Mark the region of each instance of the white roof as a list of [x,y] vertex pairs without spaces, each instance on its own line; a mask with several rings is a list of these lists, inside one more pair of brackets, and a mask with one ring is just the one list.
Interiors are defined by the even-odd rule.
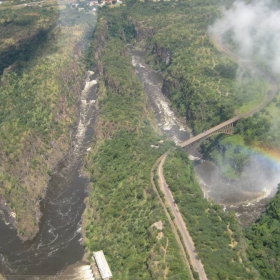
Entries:
[[112,277],[112,275],[111,271],[107,262],[104,254],[102,250],[97,252],[96,252],[93,254],[95,259],[101,275],[102,279]]

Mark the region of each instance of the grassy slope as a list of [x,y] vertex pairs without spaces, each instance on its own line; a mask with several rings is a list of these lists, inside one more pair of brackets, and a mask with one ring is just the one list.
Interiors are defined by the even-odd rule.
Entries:
[[[32,47],[32,55],[23,51],[21,56],[15,58],[15,64],[4,72],[1,78],[0,94],[1,98],[0,109],[0,142],[1,148],[0,157],[1,161],[0,168],[1,187],[0,192],[1,197],[7,204],[8,210],[14,212],[19,235],[24,239],[32,238],[38,229],[39,217],[39,202],[44,195],[51,170],[69,149],[71,144],[69,134],[70,129],[75,125],[76,117],[76,102],[83,86],[84,69],[79,62],[78,42],[82,39],[91,19],[85,14],[82,20],[74,11],[61,11],[58,25],[48,33]],[[23,40],[28,33],[29,25],[20,25],[21,20],[25,18],[27,8],[13,10],[14,19],[7,26],[16,32],[9,32],[16,47],[21,48],[20,44],[25,44],[27,41],[19,43],[17,39]],[[53,17],[55,6],[47,7],[40,10],[30,8],[37,13],[34,20],[30,22],[31,27],[30,34],[41,28],[41,22],[48,24],[46,18],[46,10],[49,18],[55,20],[51,25],[55,24],[57,16]]]
[[[104,250],[115,279],[190,279],[189,273],[184,264],[183,259],[167,219],[157,199],[150,182],[150,171],[157,158],[169,148],[170,143],[159,144],[158,142],[161,138],[152,127],[153,120],[145,93],[134,73],[130,58],[125,56],[124,41],[113,38],[107,30],[109,17],[105,17],[100,20],[95,33],[96,43],[95,47],[99,57],[97,63],[102,72],[99,81],[99,96],[98,100],[100,109],[99,121],[96,125],[96,140],[88,157],[87,167],[91,177],[92,189],[84,219],[86,234],[86,240],[85,245],[88,251]],[[160,219],[163,223],[163,230],[157,229],[152,225]],[[158,149],[152,148],[151,145],[160,145]],[[121,11],[114,9],[113,14]]]

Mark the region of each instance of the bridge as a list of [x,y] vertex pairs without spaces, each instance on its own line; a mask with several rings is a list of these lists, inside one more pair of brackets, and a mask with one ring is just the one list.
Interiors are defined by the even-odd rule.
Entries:
[[233,124],[240,119],[243,118],[250,116],[261,110],[274,98],[278,91],[278,86],[274,79],[270,77],[263,73],[270,82],[272,89],[267,92],[267,94],[266,98],[259,106],[248,112],[243,114],[238,115],[216,126],[189,139],[179,144],[179,146],[180,146],[187,149],[188,153],[190,153],[194,151],[201,143],[201,142],[215,134],[224,134],[233,135],[234,133],[234,129]]
[[188,152],[189,153],[193,152],[204,140],[216,134],[224,134],[233,135],[234,133],[233,123],[237,121],[237,120],[241,118],[237,116],[233,118],[212,128],[189,139],[179,144],[179,146],[187,148]]
[[233,135],[234,131],[233,124],[241,118],[243,117],[243,115],[239,115],[239,116],[234,117],[214,127],[187,140],[179,144],[179,146],[184,147],[182,148],[186,147],[189,153],[193,152],[204,140],[216,134],[222,134]]
[[260,75],[264,75],[269,82],[271,86],[271,90],[268,91],[266,95],[266,99],[258,106],[252,110],[248,112],[238,115],[210,129],[191,138],[179,144],[179,146],[187,149],[188,153],[192,152],[206,139],[216,134],[224,134],[233,135],[234,131],[233,124],[240,119],[253,115],[261,110],[274,98],[278,91],[278,86],[274,78],[257,68],[248,61],[242,60],[235,55],[232,51],[222,45],[219,41],[218,37],[213,37],[212,40],[214,44],[218,50],[235,59],[241,64],[246,65],[245,67],[251,68]]

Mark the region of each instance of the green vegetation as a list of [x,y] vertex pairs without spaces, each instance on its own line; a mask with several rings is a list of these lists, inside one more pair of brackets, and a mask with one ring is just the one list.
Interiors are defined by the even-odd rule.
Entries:
[[[148,51],[147,61],[164,72],[164,80],[163,89],[179,113],[186,115],[187,121],[196,133],[200,132],[228,119],[235,114],[243,113],[251,110],[263,102],[271,90],[271,86],[265,76],[253,77],[248,71],[243,74],[242,80],[235,84],[235,73],[238,67],[231,58],[216,51],[207,34],[207,28],[214,21],[218,14],[216,1],[187,1],[179,3],[157,3],[149,5],[149,10],[141,4],[136,4],[131,16],[137,35],[137,39]],[[205,212],[207,208],[205,201],[200,203],[198,197],[188,187],[187,191],[191,196],[179,191],[180,186],[195,186],[194,181],[181,179],[179,171],[181,167],[174,158],[171,164],[164,167],[171,170],[169,175],[175,182],[169,181],[173,191],[177,192],[177,200],[195,239],[198,250],[210,279],[225,279],[239,274],[241,278],[248,279],[253,276],[246,276],[247,272],[239,260],[238,254],[245,250],[233,249],[228,248],[228,236],[223,236],[227,225],[233,226],[233,233],[237,234],[233,218],[229,223],[226,217],[224,221],[223,215],[215,213],[216,209],[209,207],[210,215]],[[223,174],[228,177],[235,178],[240,176],[248,160],[252,155],[251,146],[261,149],[280,149],[279,95],[271,103],[253,117],[241,120],[236,124],[235,131],[236,136],[219,136],[204,142],[201,149],[205,156],[219,165]],[[279,214],[279,193],[259,221],[246,232],[250,241],[248,247],[249,256],[256,268],[260,271],[262,279],[279,279]],[[192,170],[184,176],[191,178]],[[217,214],[222,220],[218,225]],[[211,254],[211,260],[207,258]]]
[[[179,113],[185,115],[187,121],[195,133],[200,132],[226,120],[234,115],[249,111],[262,104],[272,87],[264,76],[253,76],[248,69],[242,69],[242,78],[236,83],[236,75],[237,65],[234,59],[228,55],[223,54],[216,49],[207,32],[208,28],[219,15],[218,7],[219,1],[209,1],[199,2],[195,1],[147,3],[128,2],[127,7],[114,12],[108,8],[103,8],[103,12],[111,16],[108,25],[110,35],[119,38],[125,38],[147,49],[147,61],[156,68],[162,70],[164,74],[163,90]],[[241,134],[243,139],[227,138],[221,142],[222,137],[218,137],[214,143],[212,138],[203,144],[202,150],[206,157],[218,163],[223,170],[223,174],[230,177],[236,177],[235,168],[237,164],[241,170],[249,156],[247,145],[266,147],[279,147],[280,129],[278,119],[279,111],[278,96],[274,102],[253,118],[238,121],[235,133]],[[243,143],[237,147],[236,142]],[[230,4],[229,0],[226,4]]]
[[278,186],[278,191],[276,195],[272,200],[268,206],[264,214],[260,217],[258,221],[246,230],[245,232],[248,239],[248,252],[249,258],[252,262],[261,275],[260,279],[271,279],[275,280],[280,279],[280,211],[280,190]]
[[177,149],[173,152],[169,153],[164,168],[165,178],[172,192],[186,223],[187,226],[194,241],[199,258],[201,259],[209,279],[254,279],[254,275],[249,272],[250,266],[244,254],[244,248],[242,232],[235,217],[234,213],[230,213],[224,212],[221,206],[212,203],[203,198],[203,194],[197,181],[194,174],[193,166],[189,160],[187,154],[182,150]]
[[[145,47],[148,52],[146,60],[156,68],[164,72],[164,90],[179,113],[184,114],[195,132],[199,132],[225,120],[237,113],[249,110],[262,102],[270,86],[264,78],[254,79],[246,72],[240,85],[235,86],[236,63],[225,55],[221,55],[214,47],[207,35],[207,28],[218,15],[217,1],[187,1],[174,3],[151,3],[127,2],[127,6],[115,9],[102,8],[99,22],[95,34],[95,40],[91,46],[96,58],[88,57],[89,65],[96,65],[101,73],[99,88],[100,117],[96,131],[97,136],[87,164],[93,186],[85,217],[85,226],[87,239],[85,245],[91,252],[103,248],[118,279],[128,279],[129,275],[137,279],[160,279],[169,272],[167,277],[173,278],[175,262],[168,263],[160,258],[161,268],[150,257],[155,248],[166,248],[160,239],[155,240],[155,234],[147,234],[153,223],[158,220],[165,221],[164,228],[170,229],[157,201],[149,183],[149,171],[156,158],[166,151],[169,147],[159,145],[159,149],[151,149],[149,145],[155,145],[159,139],[152,130],[153,122],[142,90],[135,78],[130,60],[126,58],[124,44],[131,42]],[[193,168],[184,152],[176,150],[168,159],[165,168],[165,175],[168,182],[193,237],[199,256],[202,260],[209,279],[254,279],[256,276],[245,254],[245,242],[240,228],[233,213],[225,213],[221,207],[205,200],[194,175]],[[246,144],[266,141],[266,132],[271,130],[267,118],[268,112],[260,112],[257,118],[250,118],[240,121],[235,129],[239,131],[239,136],[228,138],[218,137],[216,142],[209,141],[204,144],[203,150],[222,164],[227,150],[231,154],[232,160],[223,170],[226,175],[236,177],[231,168],[238,162],[237,168],[242,169],[249,154],[246,149]],[[168,260],[176,260],[170,250]],[[221,150],[213,149],[218,142]],[[253,95],[246,95],[249,90]],[[276,98],[274,108],[278,105]]]
[[[88,251],[104,250],[115,279],[191,279],[171,228],[150,182],[150,174],[152,166],[158,157],[170,148],[171,142],[158,143],[161,138],[153,129],[154,120],[149,108],[147,98],[140,83],[135,76],[130,58],[125,56],[125,36],[118,38],[108,23],[113,15],[120,15],[123,10],[113,9],[104,9],[95,32],[95,39],[93,43],[96,58],[95,63],[100,71],[98,99],[100,112],[95,132],[96,138],[87,160],[87,168],[90,174],[92,188],[84,218],[84,226],[86,233],[85,245]],[[163,228],[159,227],[154,224],[161,221]],[[159,147],[151,148],[151,144]],[[123,28],[118,31],[123,33]]]
[[5,69],[1,77],[0,94],[0,142],[1,150],[0,157],[1,161],[0,170],[0,196],[6,201],[8,209],[16,214],[15,224],[22,239],[32,238],[37,232],[40,217],[39,203],[44,195],[51,171],[62,157],[66,154],[72,144],[69,133],[75,125],[76,119],[76,104],[83,86],[83,77],[85,72],[80,59],[84,46],[84,39],[94,22],[93,16],[87,14],[83,15],[74,11],[61,10],[57,27],[58,12],[56,5],[49,3],[40,7],[10,7],[0,10],[1,18],[0,32],[3,36],[1,37],[0,57],[8,57],[3,62],[1,58],[0,68]]
[[239,99],[238,103],[243,105],[239,107],[239,108],[235,110],[236,115],[248,112],[258,107],[258,106],[266,101],[267,95],[270,89],[270,85],[267,80],[263,77],[255,77],[252,75],[248,73],[247,77],[242,77],[242,81],[238,82],[237,81],[235,98],[238,100]]
[[[195,133],[199,132],[223,121],[236,114],[251,110],[263,101],[272,87],[264,77],[253,78],[248,72],[244,74],[239,84],[235,84],[236,63],[232,59],[216,50],[207,35],[207,27],[218,17],[217,1],[193,1],[162,3],[142,3],[130,1],[125,8],[115,9],[102,8],[102,14],[107,16],[106,21],[108,32],[98,38],[109,36],[114,38],[110,43],[110,51],[121,41],[136,43],[147,49],[147,61],[157,69],[163,70],[164,76],[163,89],[179,113],[185,115]],[[224,212],[220,207],[205,200],[194,175],[194,171],[184,152],[176,151],[166,160],[165,175],[168,182],[193,237],[199,256],[202,260],[209,279],[256,279],[249,261],[259,270],[262,279],[279,279],[279,232],[278,228],[279,216],[279,193],[274,199],[266,212],[257,223],[246,231],[249,260],[246,256],[246,245],[241,231],[233,214]],[[124,173],[124,168],[120,171],[117,166],[123,166],[125,161],[132,165],[140,157],[138,152],[131,162],[128,158],[122,161],[118,158],[125,158],[124,153],[116,154],[116,147],[122,151],[121,144],[127,142],[128,135],[122,132],[123,128],[116,119],[125,122],[127,113],[131,121],[125,123],[129,131],[138,133],[137,137],[141,137],[143,130],[140,118],[134,119],[135,109],[126,96],[122,97],[130,106],[123,106],[113,92],[123,95],[122,87],[128,77],[123,72],[122,63],[128,67],[129,62],[124,62],[122,56],[116,57],[107,51],[108,59],[101,64],[103,68],[112,61],[118,61],[118,65],[105,72],[107,91],[101,102],[106,115],[101,122],[104,129],[100,133],[101,137],[114,139],[98,144],[90,160],[94,191],[90,200],[91,208],[99,210],[90,212],[89,218],[94,216],[94,222],[89,223],[87,234],[89,238],[87,245],[91,250],[100,249],[92,240],[97,232],[97,236],[104,235],[107,224],[103,222],[103,228],[96,226],[97,222],[102,224],[102,207],[112,205],[109,215],[116,216],[116,201],[110,198],[119,195],[118,188],[122,189],[124,184],[118,185],[130,175]],[[280,148],[279,95],[267,107],[253,117],[238,121],[235,128],[236,136],[230,137],[219,136],[204,142],[202,148],[207,157],[215,161],[222,169],[224,175],[233,178],[240,175],[246,162],[251,155],[247,145],[264,148]],[[115,247],[115,240],[102,236],[102,241],[106,244],[110,240],[109,245]],[[115,259],[108,246],[108,254],[119,270],[121,266]],[[112,79],[111,73],[122,76],[119,81]],[[108,150],[104,143],[118,143]],[[101,165],[102,157],[107,158],[106,164]],[[126,143],[130,156],[133,149]],[[110,228],[118,225],[109,220]],[[137,143],[135,137],[131,137],[131,143]],[[115,141],[115,137],[122,139],[121,143]],[[103,191],[99,186],[102,175],[101,185],[104,184]],[[146,152],[144,147],[141,153],[142,157]],[[118,50],[121,55],[126,51]],[[133,187],[134,193],[139,188]],[[105,180],[110,173],[109,181]],[[118,196],[118,204],[122,201]],[[108,161],[112,167],[107,167]],[[132,166],[131,173],[135,172]],[[112,99],[107,99],[110,94]],[[137,128],[132,125],[133,121]]]
[[[218,7],[219,1],[188,1],[161,3],[135,3],[130,5],[128,18],[134,25],[137,44],[147,49],[147,61],[156,68],[162,70],[164,74],[163,90],[179,113],[185,115],[188,123],[195,134],[222,122],[237,114],[248,112],[262,103],[270,93],[271,85],[266,77],[262,74],[258,75],[250,73],[250,69],[242,69],[242,77],[236,83],[236,76],[237,64],[233,58],[216,50],[214,44],[216,38],[209,38],[208,28],[219,15]],[[250,155],[248,145],[260,148],[280,148],[279,96],[264,109],[253,117],[238,121],[235,131],[240,136],[236,137],[223,137],[213,138],[203,143],[202,151],[208,159],[218,163],[224,175],[233,178],[241,174],[235,172],[236,166],[240,172]],[[222,4],[229,5],[231,1]]]

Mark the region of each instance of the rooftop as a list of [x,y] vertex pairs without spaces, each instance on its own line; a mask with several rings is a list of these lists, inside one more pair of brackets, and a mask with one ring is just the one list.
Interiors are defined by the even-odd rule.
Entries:
[[112,276],[112,275],[111,271],[107,262],[104,254],[102,250],[101,251],[95,252],[93,254],[97,264],[99,270],[101,275],[102,279],[111,278]]

